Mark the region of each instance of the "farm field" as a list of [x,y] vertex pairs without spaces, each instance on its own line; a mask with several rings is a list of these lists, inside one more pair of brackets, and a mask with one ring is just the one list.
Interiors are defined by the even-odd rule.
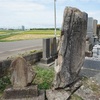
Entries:
[[[35,39],[39,38],[43,38],[54,37],[54,30],[27,30],[23,31],[19,30],[1,30],[0,33],[0,42],[6,42],[13,41],[26,40]],[[57,30],[57,36],[59,36],[60,32],[60,30]]]

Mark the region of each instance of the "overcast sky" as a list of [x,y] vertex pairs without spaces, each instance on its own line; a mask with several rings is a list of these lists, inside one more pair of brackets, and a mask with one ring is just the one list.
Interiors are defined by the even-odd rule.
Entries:
[[[23,25],[27,28],[38,27],[54,27],[54,0],[0,0],[0,27],[18,28]],[[98,23],[100,23],[100,0],[56,0],[57,12],[57,27],[61,27],[62,23],[63,13],[65,7],[68,6],[76,7],[80,9],[82,11],[87,12],[89,17],[93,17],[93,18],[98,20]]]

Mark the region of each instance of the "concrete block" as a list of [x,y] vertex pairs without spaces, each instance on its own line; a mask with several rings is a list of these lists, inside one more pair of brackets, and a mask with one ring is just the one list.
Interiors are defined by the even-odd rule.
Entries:
[[5,89],[3,96],[4,99],[16,99],[29,98],[36,97],[40,94],[38,94],[38,88],[36,84],[35,86],[31,86],[20,89],[18,88],[19,89],[15,89],[11,88]]
[[44,90],[40,90],[39,93],[39,95],[34,97],[34,96],[30,98],[31,97],[25,98],[19,98],[21,99],[17,98],[19,99],[12,98],[14,99],[8,99],[0,98],[0,100],[46,100],[45,97],[45,91]]

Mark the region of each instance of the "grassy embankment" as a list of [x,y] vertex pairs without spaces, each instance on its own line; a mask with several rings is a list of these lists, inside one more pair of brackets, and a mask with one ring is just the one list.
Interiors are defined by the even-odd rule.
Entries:
[[[43,38],[54,37],[54,30],[28,30],[24,31],[16,30],[3,30],[5,31],[0,31],[0,42],[12,41],[25,40],[34,39],[39,38]],[[61,34],[60,33],[60,30],[57,30],[57,35]]]

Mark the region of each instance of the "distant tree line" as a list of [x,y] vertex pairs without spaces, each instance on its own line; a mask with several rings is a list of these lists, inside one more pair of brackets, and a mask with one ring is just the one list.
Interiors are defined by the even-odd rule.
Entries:
[[[30,28],[30,30],[54,30],[55,28],[34,28]],[[60,30],[60,28],[56,28],[56,29],[56,30]]]

